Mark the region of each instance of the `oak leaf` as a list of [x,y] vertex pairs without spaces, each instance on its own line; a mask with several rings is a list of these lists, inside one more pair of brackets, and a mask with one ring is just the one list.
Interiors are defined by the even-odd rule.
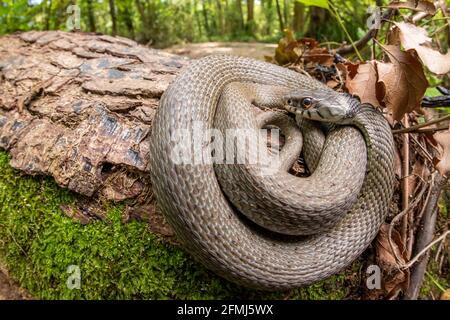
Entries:
[[401,51],[398,46],[387,45],[382,47],[388,55],[390,62],[377,62],[378,79],[377,88],[378,93],[377,97],[382,97],[382,104],[388,108],[392,113],[393,120],[400,120],[404,114],[415,110],[419,110],[422,98],[428,86],[428,83],[424,74],[423,67],[416,57],[410,52]]
[[450,126],[448,131],[435,133],[433,136],[435,140],[439,146],[440,156],[438,157],[438,161],[436,165],[436,168],[442,176],[448,176],[450,173]]
[[399,264],[404,264],[407,259],[405,252],[405,245],[402,241],[402,237],[400,236],[399,232],[394,229],[392,231],[392,238],[390,243],[389,238],[389,231],[390,227],[388,223],[383,223],[375,241],[376,263],[383,271],[383,279],[382,288],[384,292],[384,296],[388,299],[395,299],[401,291],[405,291],[408,285],[410,275],[408,270],[402,270],[399,268]]
[[390,2],[388,6],[389,8],[398,9],[411,9],[409,10],[424,12],[430,15],[434,15],[436,12],[436,8],[433,2],[429,1],[421,0],[420,1],[414,0],[410,0],[406,1],[394,1]]
[[450,72],[450,50],[447,54],[443,54],[431,47],[431,43],[432,39],[428,36],[427,31],[423,28],[414,25],[409,23],[399,22],[395,24],[401,33],[399,34],[401,43],[406,50],[415,50],[423,63],[431,72],[441,75]]
[[350,93],[358,96],[362,103],[369,103],[375,106],[380,106],[380,102],[377,98],[376,92],[377,76],[376,61],[373,60],[366,63],[362,63],[357,67],[356,72],[352,77],[352,72],[348,72],[346,82],[346,86],[349,92]]

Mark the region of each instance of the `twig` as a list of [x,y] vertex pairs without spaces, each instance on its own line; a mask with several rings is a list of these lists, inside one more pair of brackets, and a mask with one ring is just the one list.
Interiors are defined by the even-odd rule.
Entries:
[[432,163],[433,159],[433,158],[425,147],[418,141],[414,135],[410,135],[410,138],[414,141],[417,146],[419,146],[420,152],[418,151],[421,155],[431,163]]
[[[353,50],[357,55],[360,61],[364,61],[364,60],[358,49],[353,41],[353,40],[351,36],[345,26],[338,12],[334,6],[333,6],[330,1],[330,8],[333,9],[329,11],[334,15],[334,16],[337,20],[340,26],[344,32],[351,43]],[[337,53],[341,54],[338,52],[337,52]]]
[[407,213],[414,208],[415,208],[420,201],[426,189],[426,184],[424,184],[424,185],[419,193],[411,204],[401,212],[393,218],[390,224],[388,232],[388,240],[391,250],[393,253],[399,267],[400,268],[403,263],[401,261],[400,257],[398,257],[397,252],[398,251],[394,250],[394,246],[392,240],[392,232],[394,227],[398,222],[400,219],[404,217],[406,213]]
[[[402,173],[402,190],[401,188],[402,196],[402,209],[405,210],[409,207],[409,198],[410,194],[409,185],[409,178],[408,180],[409,172],[409,134],[403,134],[402,157],[402,165],[401,169]],[[402,220],[401,230],[401,234],[402,240],[405,245],[405,248],[408,248],[407,242],[408,238],[407,234],[408,228],[408,222],[410,214],[406,213]],[[409,121],[408,116],[409,115],[405,114],[404,119],[404,124],[407,129],[409,126]],[[407,249],[407,255],[409,259],[408,253]]]
[[407,269],[409,268],[417,262],[420,257],[424,254],[432,247],[437,243],[444,240],[450,233],[450,230],[448,230],[445,232],[439,237],[430,243],[410,260],[408,263],[402,266],[403,269]]
[[[414,250],[415,254],[416,255],[420,254],[424,249],[430,245],[430,242],[433,238],[437,215],[437,206],[440,194],[442,189],[446,183],[446,179],[437,172],[434,172],[434,183],[429,187],[432,188],[428,201],[424,204],[425,210],[421,223],[421,227],[416,234],[416,242]],[[417,299],[426,269],[428,261],[428,255],[424,255],[422,259],[412,266],[410,280],[410,284],[407,289],[403,298],[406,300],[413,300]]]
[[392,131],[393,134],[408,133],[415,131],[418,129],[425,127],[450,119],[450,114],[440,118],[432,120],[428,122],[420,124],[407,128],[395,130]]
[[411,131],[410,133],[428,133],[440,131],[447,130],[449,129],[449,127],[448,125],[445,125],[434,128],[431,128],[419,129],[415,131]]
[[[355,52],[355,47],[358,51],[365,47],[368,42],[377,34],[378,30],[376,29],[370,29],[362,38],[355,42],[349,45],[344,46],[336,50],[336,54],[337,53],[341,55],[347,55]],[[394,14],[395,9],[389,9],[382,15],[381,20],[381,22],[385,21],[390,18],[393,12]]]

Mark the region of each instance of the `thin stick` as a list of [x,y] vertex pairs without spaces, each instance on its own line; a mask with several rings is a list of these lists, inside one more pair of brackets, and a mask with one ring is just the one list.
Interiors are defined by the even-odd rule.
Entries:
[[[402,167],[401,169],[403,178],[402,181],[402,209],[405,210],[409,207],[409,198],[410,194],[409,185],[409,178],[408,180],[409,172],[409,134],[405,133],[403,136],[402,155]],[[411,211],[405,215],[402,220],[401,232],[401,236],[404,244],[405,244],[405,248],[409,248],[407,235],[409,216]],[[410,127],[409,126],[409,121],[408,116],[409,115],[405,114],[404,119],[404,123],[406,128]],[[407,256],[409,259],[408,252],[409,250],[407,250]]]
[[416,196],[414,200],[410,205],[409,207],[405,209],[393,218],[390,224],[388,232],[388,241],[391,249],[393,253],[399,267],[400,268],[403,264],[400,257],[398,257],[397,252],[398,251],[394,250],[394,246],[392,240],[392,232],[394,227],[400,219],[404,217],[404,215],[417,206],[417,205],[420,201],[426,189],[426,184],[424,184],[418,196]]
[[418,259],[432,247],[437,243],[444,240],[450,233],[450,230],[448,230],[445,232],[439,237],[430,243],[413,258],[406,264],[405,263],[402,267],[402,269],[407,269],[409,268],[416,263]]
[[330,3],[330,8],[333,9],[329,11],[334,15],[338,22],[340,26],[346,35],[348,39],[351,43],[352,48],[353,46],[354,51],[357,55],[360,61],[364,61],[364,60],[357,47],[356,48],[356,44],[353,40],[351,36],[345,26],[338,12],[334,6]]
[[403,129],[393,130],[392,133],[397,134],[404,133],[408,133],[424,127],[430,126],[430,125],[434,124],[450,119],[450,114],[447,115],[442,117],[431,121],[406,128]]
[[[436,220],[438,212],[437,205],[441,191],[445,184],[447,179],[439,174],[438,172],[433,172],[434,179],[434,183],[430,183],[431,193],[428,201],[424,204],[425,210],[420,226],[417,231],[416,236],[416,241],[414,249],[414,254],[418,254],[432,241],[436,223]],[[413,300],[417,299],[426,269],[429,255],[428,254],[424,254],[421,259],[412,266],[410,270],[410,283],[404,295],[403,299],[408,300]]]
[[440,126],[435,128],[430,128],[420,129],[413,131],[409,132],[412,133],[430,133],[439,131],[448,130],[449,128],[449,126],[445,125],[444,126]]

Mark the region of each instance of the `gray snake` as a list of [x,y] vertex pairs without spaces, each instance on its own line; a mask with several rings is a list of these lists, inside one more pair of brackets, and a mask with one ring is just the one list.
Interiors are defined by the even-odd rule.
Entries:
[[[227,56],[210,56],[193,62],[184,68],[163,94],[152,126],[151,147],[151,178],[157,201],[169,223],[187,250],[193,257],[218,274],[238,284],[268,290],[283,290],[316,282],[338,272],[357,258],[373,240],[385,218],[394,189],[394,145],[390,127],[382,115],[372,107],[355,103],[347,97],[337,93],[312,78],[278,66],[246,58]],[[330,131],[319,151],[315,146],[307,164],[315,168],[310,178],[299,178],[288,174],[286,163],[292,164],[293,158],[287,156],[276,175],[261,176],[252,174],[257,168],[245,165],[180,164],[174,160],[173,151],[179,142],[174,141],[173,134],[182,128],[191,133],[196,122],[204,123],[206,129],[216,127],[224,130],[231,126],[263,127],[264,121],[257,120],[247,108],[252,102],[273,107],[284,106],[289,111],[296,113],[298,122],[303,118],[328,121],[346,125]],[[300,108],[299,103],[306,102],[305,97],[311,97],[317,104],[311,108]],[[315,143],[313,137],[305,135],[303,140]],[[287,138],[285,147],[296,148]],[[196,147],[188,144],[186,148]],[[237,209],[242,210],[245,217]]]

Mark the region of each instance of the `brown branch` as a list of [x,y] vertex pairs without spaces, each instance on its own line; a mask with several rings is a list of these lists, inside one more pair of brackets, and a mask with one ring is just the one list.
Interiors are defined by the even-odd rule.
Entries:
[[[360,50],[365,47],[370,40],[374,37],[375,37],[378,32],[378,29],[373,28],[375,29],[370,29],[362,38],[352,44],[347,45],[337,49],[336,53],[340,55],[345,55],[350,54],[355,52],[355,47],[359,50]],[[395,9],[393,9],[389,8],[381,17],[381,22],[386,21],[390,18],[393,13],[394,13]]]
[[[409,137],[408,133],[403,135],[402,154],[402,167],[401,165],[402,177],[403,177],[401,185],[402,203],[402,209],[404,210],[409,207],[409,198],[410,196],[409,183]],[[403,217],[401,227],[401,236],[406,249],[408,247],[408,222],[412,211],[410,211]],[[408,116],[409,115],[405,114],[404,119],[404,124],[407,129],[409,126],[409,121]],[[407,255],[409,259],[409,257],[407,249]]]
[[394,134],[409,133],[417,130],[418,129],[432,125],[446,120],[450,119],[450,114],[440,118],[432,120],[428,122],[420,124],[406,128],[402,129],[393,130],[392,133]]
[[448,130],[449,128],[448,124],[434,128],[430,128],[420,129],[413,131],[409,132],[412,133],[431,133],[439,131]]
[[[447,180],[436,171],[434,174],[434,183],[430,186],[431,190],[429,199],[424,205],[425,211],[421,223],[421,228],[419,228],[416,237],[416,242],[414,250],[414,255],[417,255],[423,251],[429,245],[433,238],[438,210],[437,207],[438,202],[441,191]],[[408,300],[414,300],[418,297],[423,280],[423,278],[428,262],[429,254],[425,254],[411,269],[410,284],[404,295],[403,299]]]

